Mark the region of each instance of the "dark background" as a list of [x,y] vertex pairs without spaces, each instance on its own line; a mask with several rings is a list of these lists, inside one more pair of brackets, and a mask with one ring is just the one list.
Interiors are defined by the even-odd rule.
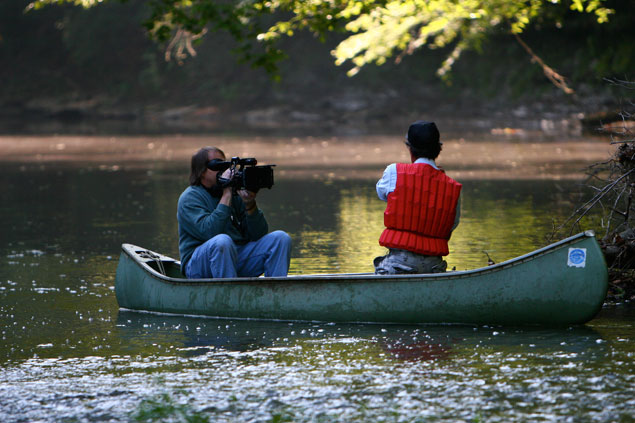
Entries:
[[355,77],[346,77],[346,67],[336,67],[330,52],[342,35],[334,35],[322,43],[306,32],[282,41],[289,58],[280,64],[281,82],[274,82],[266,72],[237,62],[232,50],[233,40],[224,33],[208,33],[197,46],[198,56],[187,59],[182,65],[164,60],[164,47],[149,39],[142,24],[150,14],[143,1],[109,2],[87,10],[71,6],[50,6],[36,11],[24,12],[29,0],[0,1],[0,132],[19,132],[24,128],[15,122],[40,119],[75,120],[90,119],[138,122],[163,122],[183,119],[193,129],[204,129],[219,122],[260,126],[324,124],[379,127],[392,123],[397,115],[406,120],[424,115],[487,116],[508,114],[513,109],[521,116],[567,116],[581,112],[587,115],[620,109],[620,93],[603,78],[630,79],[635,68],[635,3],[611,0],[605,4],[616,9],[608,24],[597,25],[594,15],[567,11],[567,5],[560,5],[566,16],[560,29],[551,22],[538,21],[521,36],[545,62],[567,78],[576,95],[568,96],[552,85],[510,34],[492,34],[479,51],[465,52],[455,65],[449,85],[434,74],[451,48],[434,50],[423,48],[396,65],[390,60],[383,66],[368,65]]

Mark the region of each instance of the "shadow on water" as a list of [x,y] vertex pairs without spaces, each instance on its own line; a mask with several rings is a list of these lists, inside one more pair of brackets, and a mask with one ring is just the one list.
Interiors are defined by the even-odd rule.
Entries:
[[585,325],[562,328],[503,327],[487,326],[435,325],[350,324],[313,322],[289,322],[219,319],[190,316],[176,316],[120,310],[117,317],[117,331],[121,344],[141,350],[147,345],[166,343],[178,345],[177,350],[185,356],[205,355],[211,352],[244,352],[265,349],[290,348],[300,345],[305,346],[318,343],[337,345],[340,352],[354,356],[361,345],[368,353],[368,346],[372,345],[376,357],[410,362],[449,359],[456,353],[463,355],[467,350],[492,349],[503,351],[538,351],[542,354],[561,354],[578,353],[592,349],[597,351],[597,345],[605,342],[599,332]]

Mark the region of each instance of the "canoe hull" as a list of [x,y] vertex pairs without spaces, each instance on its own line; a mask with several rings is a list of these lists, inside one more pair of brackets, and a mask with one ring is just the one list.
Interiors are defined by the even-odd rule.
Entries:
[[[530,324],[564,325],[585,323],[594,317],[602,306],[606,294],[608,277],[603,255],[594,237],[586,234],[580,234],[525,256],[483,269],[432,275],[403,275],[383,276],[363,274],[294,276],[283,278],[254,278],[191,280],[174,277],[178,262],[161,255],[161,261],[166,268],[172,267],[172,276],[166,276],[138,260],[134,253],[141,248],[124,244],[117,271],[116,293],[120,308],[169,313],[234,318],[347,322],[440,323],[523,325]],[[571,266],[570,249],[585,251],[584,267]]]

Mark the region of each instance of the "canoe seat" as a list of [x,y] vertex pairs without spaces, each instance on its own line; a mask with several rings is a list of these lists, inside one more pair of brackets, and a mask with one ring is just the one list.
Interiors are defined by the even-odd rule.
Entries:
[[135,253],[139,260],[143,262],[147,265],[151,267],[155,270],[164,275],[168,275],[167,274],[165,269],[166,265],[171,265],[175,263],[175,260],[169,257],[157,254],[149,250],[136,250]]

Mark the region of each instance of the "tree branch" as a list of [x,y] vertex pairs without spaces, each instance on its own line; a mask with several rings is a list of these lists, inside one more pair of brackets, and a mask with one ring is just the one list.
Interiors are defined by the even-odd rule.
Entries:
[[633,168],[619,177],[619,178],[603,187],[595,196],[580,207],[559,227],[562,228],[566,225],[572,220],[574,216],[578,215],[577,219],[572,223],[571,232],[573,232],[574,227],[578,224],[583,217],[604,197],[622,180],[635,171],[635,168]]
[[562,90],[567,94],[573,94],[576,92],[568,86],[565,78],[550,67],[538,56],[534,53],[532,49],[523,41],[517,33],[514,33],[514,35],[519,44],[523,47],[532,58],[532,62],[533,61],[539,64],[542,68],[545,75],[554,85]]

